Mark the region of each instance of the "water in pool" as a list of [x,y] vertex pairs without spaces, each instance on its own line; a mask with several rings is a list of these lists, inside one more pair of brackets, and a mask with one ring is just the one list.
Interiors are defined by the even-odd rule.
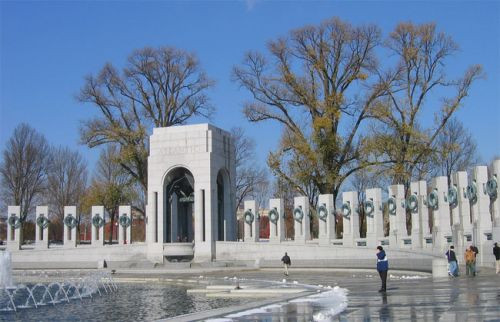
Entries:
[[67,303],[61,303],[54,305],[46,305],[30,308],[20,309],[16,312],[12,311],[0,313],[0,321],[120,321],[136,321],[153,320],[233,305],[243,303],[238,299],[221,299],[207,298],[202,294],[188,294],[185,287],[165,284],[123,284],[118,284],[118,291],[79,300],[71,300]]

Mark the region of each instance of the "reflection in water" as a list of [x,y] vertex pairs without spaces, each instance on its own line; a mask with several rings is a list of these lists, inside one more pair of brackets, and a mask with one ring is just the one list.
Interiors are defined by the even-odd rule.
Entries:
[[460,289],[459,289],[455,287],[454,289],[453,287],[450,293],[450,302],[451,304],[455,304],[460,294]]
[[387,295],[384,291],[382,294],[382,303],[383,305],[387,305]]
[[345,309],[347,305],[346,289],[336,287],[330,290],[287,301],[277,303],[231,314],[223,317],[232,321],[299,321],[303,322],[314,321],[329,321]]
[[380,321],[391,321],[391,311],[388,305],[387,296],[388,295],[384,292],[381,293],[382,299],[382,306],[379,311],[379,317]]
[[239,315],[239,314],[227,316],[228,320],[237,321],[281,321],[290,321],[305,322],[314,321],[314,315],[317,311],[317,307],[311,302],[299,302],[295,303],[281,303],[281,305],[272,306],[268,308],[266,307],[259,311],[251,314],[245,314]]
[[474,306],[472,305],[477,305],[479,301],[479,296],[477,292],[468,292],[467,295],[467,300],[469,304],[469,305]]
[[312,321],[313,319],[313,311],[312,304],[308,302],[300,302],[296,304],[297,322],[301,322]]
[[83,321],[148,321],[161,319],[189,313],[245,303],[251,300],[245,299],[212,299],[199,294],[187,294],[185,288],[177,286],[161,284],[120,284],[118,292],[96,299],[85,299],[81,302],[72,301],[60,306],[40,306],[36,311],[30,310],[23,310],[16,313],[12,312],[0,312],[0,321],[31,321],[35,320],[54,321],[68,321],[77,319]]

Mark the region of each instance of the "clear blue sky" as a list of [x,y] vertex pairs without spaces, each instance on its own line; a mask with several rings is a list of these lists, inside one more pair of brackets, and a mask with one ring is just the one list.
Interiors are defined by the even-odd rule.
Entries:
[[500,2],[429,1],[425,2],[376,2],[346,1],[342,2],[284,1],[268,2],[255,0],[245,2],[215,1],[197,2],[193,1],[159,2],[117,1],[51,2],[1,1],[1,20],[0,151],[19,122],[27,122],[44,134],[52,144],[70,146],[83,152],[92,168],[98,152],[77,144],[79,122],[95,113],[93,108],[79,104],[73,97],[82,85],[85,74],[98,72],[106,61],[121,67],[132,50],[146,46],[174,46],[195,52],[209,75],[218,82],[216,88],[209,93],[217,111],[212,123],[225,129],[241,125],[256,141],[259,161],[264,162],[268,151],[276,146],[279,136],[279,129],[274,123],[250,124],[243,117],[240,106],[249,95],[230,80],[231,66],[240,63],[246,50],[264,50],[267,41],[286,34],[289,30],[309,24],[317,24],[326,18],[337,16],[354,24],[371,23],[379,24],[386,36],[399,21],[436,22],[439,28],[452,36],[462,49],[449,63],[449,75],[458,75],[470,65],[478,63],[483,65],[488,77],[474,85],[471,94],[457,115],[476,138],[482,159],[488,162],[500,152]]

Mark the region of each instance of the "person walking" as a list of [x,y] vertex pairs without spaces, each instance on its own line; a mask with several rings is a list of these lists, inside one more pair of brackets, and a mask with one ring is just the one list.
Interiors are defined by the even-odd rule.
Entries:
[[454,246],[452,245],[446,253],[446,256],[448,260],[449,267],[449,271],[450,275],[454,277],[458,276],[458,264],[455,252],[454,251]]
[[472,275],[470,276],[475,276],[474,271],[475,273],[475,269],[474,265],[476,260],[474,250],[473,252],[472,246],[471,246],[466,249],[464,259],[465,259],[466,267],[466,274],[467,276]]
[[291,260],[289,256],[288,257],[287,252],[284,253],[286,254],[282,257],[281,261],[283,262],[284,268],[284,275],[287,276],[289,275],[288,270],[288,268],[291,264]]
[[499,247],[497,242],[495,242],[494,245],[493,249],[493,253],[495,257],[496,263],[496,274],[499,274],[500,272],[500,247]]
[[389,268],[389,264],[388,261],[387,256],[382,246],[377,246],[377,270],[379,273],[381,280],[382,285],[380,290],[378,291],[381,292],[386,292],[387,273]]
[[478,253],[479,255],[479,250],[476,246],[472,245],[471,244],[471,249],[474,254],[473,271],[473,275],[476,276],[477,270],[476,266],[477,258]]

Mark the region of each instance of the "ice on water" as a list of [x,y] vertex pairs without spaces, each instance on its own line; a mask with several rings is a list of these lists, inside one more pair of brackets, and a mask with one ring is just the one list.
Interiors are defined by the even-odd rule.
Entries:
[[348,301],[347,298],[347,289],[341,288],[337,286],[333,288],[329,287],[324,287],[319,291],[327,289],[328,290],[316,294],[293,300],[269,305],[231,314],[222,318],[206,320],[211,322],[232,321],[246,316],[260,314],[267,314],[271,313],[271,309],[278,309],[287,305],[291,305],[294,303],[309,303],[315,307],[317,311],[313,317],[314,321],[330,321],[332,317],[336,316],[347,308]]

